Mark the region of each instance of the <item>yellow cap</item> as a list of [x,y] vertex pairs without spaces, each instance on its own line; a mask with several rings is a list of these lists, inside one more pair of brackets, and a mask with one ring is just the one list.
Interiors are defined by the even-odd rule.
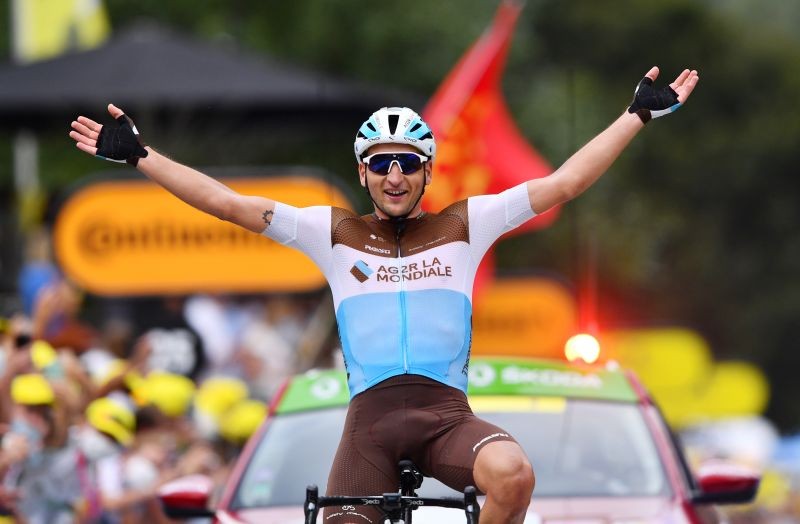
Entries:
[[238,402],[248,397],[248,389],[246,383],[239,379],[219,376],[210,378],[204,381],[199,388],[195,396],[195,404],[196,408],[218,419],[225,411]]
[[37,340],[32,343],[30,351],[31,351],[31,358],[36,368],[41,370],[54,363],[58,358],[57,353],[53,347],[47,342],[43,340]]
[[107,397],[102,397],[91,402],[86,409],[86,417],[88,422],[96,429],[113,437],[118,442],[124,446],[128,446],[132,442],[136,424],[134,413],[120,402]]
[[242,444],[256,431],[267,415],[268,412],[267,407],[264,403],[253,399],[247,399],[239,402],[233,406],[221,417],[220,430],[222,437],[231,442],[237,444]]
[[186,377],[178,374],[156,371],[150,373],[144,380],[142,387],[143,396],[146,402],[155,406],[164,414],[171,417],[176,417],[185,414],[191,404],[195,390],[194,382]]
[[48,405],[54,403],[55,397],[52,387],[43,375],[35,373],[17,375],[12,381],[11,386],[11,396],[13,401],[18,404],[29,405]]

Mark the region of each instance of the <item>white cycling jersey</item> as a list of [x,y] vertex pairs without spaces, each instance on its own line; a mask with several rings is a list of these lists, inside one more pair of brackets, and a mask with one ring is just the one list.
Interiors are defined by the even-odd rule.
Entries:
[[523,183],[499,194],[473,197],[455,203],[438,213],[426,213],[402,223],[382,220],[375,215],[358,216],[348,210],[327,206],[298,208],[277,202],[271,223],[262,234],[282,244],[301,250],[319,266],[331,287],[351,397],[390,377],[402,374],[420,374],[466,392],[471,337],[472,291],[476,270],[486,251],[497,238],[535,216],[529,201],[527,185]]

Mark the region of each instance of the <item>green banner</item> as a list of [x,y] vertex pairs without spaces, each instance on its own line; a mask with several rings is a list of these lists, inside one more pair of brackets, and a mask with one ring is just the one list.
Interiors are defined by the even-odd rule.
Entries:
[[[630,402],[637,401],[637,395],[621,370],[590,366],[583,367],[555,361],[516,359],[474,358],[470,365],[469,396],[495,395],[582,398]],[[277,408],[277,414],[348,405],[349,393],[345,372],[336,370],[315,371],[298,376],[291,382]]]
[[470,365],[469,395],[513,395],[536,396],[554,396],[636,402],[637,396],[622,371],[591,366],[583,367],[555,361],[547,361],[512,359],[476,359]]

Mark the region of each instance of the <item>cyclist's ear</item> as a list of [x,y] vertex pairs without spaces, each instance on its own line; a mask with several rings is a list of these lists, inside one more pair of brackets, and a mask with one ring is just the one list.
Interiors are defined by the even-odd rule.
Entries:
[[366,164],[362,163],[358,163],[357,168],[358,166],[358,169],[360,184],[362,187],[366,187]]
[[432,177],[432,166],[430,162],[426,162],[423,166],[425,178],[425,185],[429,185],[431,183]]

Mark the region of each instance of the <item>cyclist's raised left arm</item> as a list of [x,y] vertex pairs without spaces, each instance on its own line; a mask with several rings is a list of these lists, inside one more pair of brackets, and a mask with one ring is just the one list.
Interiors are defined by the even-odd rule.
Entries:
[[667,114],[675,110],[686,101],[699,80],[697,71],[685,69],[669,86],[657,91],[651,87],[660,70],[654,66],[638,84],[631,107],[607,128],[575,153],[550,176],[527,181],[528,193],[532,209],[538,214],[578,196],[600,178],[650,119]]

